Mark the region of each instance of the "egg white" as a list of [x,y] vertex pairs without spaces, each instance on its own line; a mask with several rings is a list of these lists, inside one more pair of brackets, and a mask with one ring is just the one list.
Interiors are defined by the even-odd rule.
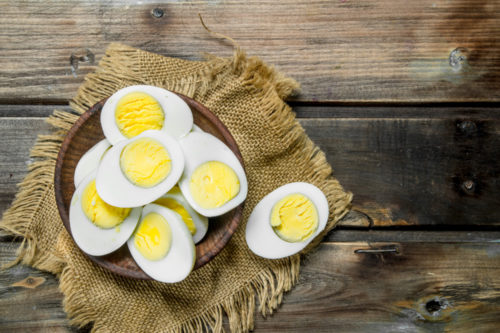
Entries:
[[75,169],[74,176],[75,189],[81,181],[90,173],[97,169],[103,155],[111,145],[107,139],[103,139],[87,151],[80,159]]
[[197,213],[189,204],[180,191],[176,190],[172,190],[166,194],[161,197],[164,198],[170,198],[176,201],[184,207],[191,217],[193,221],[196,228],[196,234],[192,235],[194,243],[196,244],[201,241],[206,234],[208,229],[208,218]]
[[120,248],[128,239],[134,230],[141,214],[142,208],[140,207],[131,209],[129,216],[118,226],[108,229],[103,229],[98,227],[89,220],[83,211],[81,201],[82,197],[82,193],[90,182],[95,179],[96,172],[94,171],[83,179],[75,191],[73,195],[69,211],[69,217],[71,233],[76,243],[81,250],[90,255],[96,256],[100,256],[108,254]]
[[130,237],[127,243],[130,252],[135,261],[142,270],[148,275],[155,280],[167,283],[174,283],[184,280],[190,273],[195,263],[196,255],[194,243],[191,235],[187,227],[178,214],[171,210],[159,205],[153,204],[149,204],[144,207],[142,213],[143,217],[151,213],[157,213],[164,217],[169,224],[172,234],[172,241],[170,249],[165,257],[157,261],[151,261],[143,257],[134,245],[134,236]]
[[[247,180],[245,172],[240,162],[236,156],[224,143],[214,136],[210,134],[201,132],[191,132],[179,141],[185,157],[185,169],[179,185],[183,195],[194,210],[204,216],[211,217],[222,215],[236,207],[246,199],[248,188]],[[219,161],[224,163],[234,170],[240,182],[240,191],[235,197],[220,207],[209,209],[203,208],[197,204],[190,192],[190,182],[191,176],[198,166],[208,161]]]
[[[108,204],[118,207],[136,207],[145,205],[157,199],[170,190],[177,182],[181,176],[184,169],[184,157],[178,141],[164,132],[153,130],[148,130],[131,139],[121,141],[117,144],[111,147],[104,156],[97,170],[96,185],[97,191],[100,197]],[[155,140],[162,144],[168,152],[171,160],[171,169],[168,175],[162,182],[152,187],[146,188],[138,186],[130,182],[121,170],[120,163],[120,156],[122,151],[126,145],[136,140],[145,137],[150,138]]]
[[[267,195],[255,206],[248,220],[246,227],[246,242],[251,251],[264,258],[273,259],[277,259],[290,256],[299,252],[307,246],[318,234],[324,230],[328,220],[329,211],[328,202],[325,196],[321,190],[312,184],[300,182],[286,184],[278,188]],[[270,222],[272,210],[275,204],[280,200],[286,196],[293,193],[298,193],[302,194],[311,200],[317,210],[318,216],[318,228],[306,241],[293,243],[285,241],[278,236],[273,229]]]
[[120,131],[115,120],[115,111],[118,101],[124,96],[132,92],[142,92],[148,94],[156,99],[163,109],[164,115],[164,122],[161,131],[165,132],[175,138],[179,138],[187,134],[191,129],[193,125],[193,116],[190,107],[176,94],[165,89],[153,86],[143,85],[134,85],[119,90],[110,97],[105,103],[101,112],[101,124],[104,134],[111,144],[115,144],[123,140],[128,140]]
[[200,127],[195,124],[193,124],[193,126],[191,130],[193,132],[200,132],[205,133],[205,131],[200,128]]

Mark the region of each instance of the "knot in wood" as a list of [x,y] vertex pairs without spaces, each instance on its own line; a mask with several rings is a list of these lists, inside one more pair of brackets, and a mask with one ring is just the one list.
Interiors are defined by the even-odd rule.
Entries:
[[85,51],[78,51],[71,54],[70,59],[70,64],[71,70],[74,76],[76,77],[76,70],[78,69],[79,65],[80,62],[85,63],[93,64],[95,60],[95,56],[89,49],[85,49]]
[[160,18],[164,16],[164,10],[160,8],[154,8],[151,12],[152,16],[155,18]]
[[446,299],[442,298],[436,297],[426,302],[425,307],[426,311],[431,315],[435,317],[440,315],[441,311],[441,310],[445,309],[449,306],[449,302]]

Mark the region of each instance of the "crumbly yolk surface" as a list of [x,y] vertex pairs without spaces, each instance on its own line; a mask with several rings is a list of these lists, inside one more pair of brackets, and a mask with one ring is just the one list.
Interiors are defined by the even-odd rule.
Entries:
[[159,198],[161,199],[157,199],[154,203],[163,206],[172,210],[179,214],[191,233],[191,236],[195,234],[197,230],[193,220],[191,216],[184,206],[182,205],[177,201],[171,198]]
[[271,225],[276,234],[282,239],[288,242],[301,242],[307,240],[318,229],[318,216],[316,208],[310,199],[301,194],[291,194],[278,201],[274,206],[271,213]]
[[171,160],[168,152],[162,144],[155,140],[150,138],[140,138],[126,145],[122,151],[120,158],[120,167],[125,176],[134,184],[141,187],[152,187],[163,181],[169,175],[171,168]]
[[134,137],[147,130],[158,130],[162,129],[165,117],[163,109],[156,99],[148,94],[141,92],[132,92],[122,97],[118,102],[115,109],[115,120],[119,130],[125,137],[130,138]]
[[82,209],[87,218],[98,227],[106,229],[115,227],[122,223],[128,216],[130,214],[131,208],[120,208],[112,206],[103,201],[99,196],[96,189],[95,180],[93,180],[87,185],[82,194],[81,203]]
[[172,234],[171,229],[166,219],[161,215],[157,213],[150,213],[144,217],[140,223],[134,236],[134,245],[143,257],[151,261],[156,261],[166,256],[171,247],[172,239]]
[[190,183],[190,191],[193,198],[197,204],[206,209],[211,209],[219,207],[223,205],[235,197],[240,192],[240,185],[238,177],[232,168],[222,162],[216,161],[209,161],[197,167],[191,176]]

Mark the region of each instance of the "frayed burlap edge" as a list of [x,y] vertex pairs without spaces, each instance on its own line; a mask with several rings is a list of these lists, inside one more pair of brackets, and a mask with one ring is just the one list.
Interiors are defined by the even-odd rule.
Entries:
[[[282,100],[299,87],[293,79],[287,78],[255,57],[248,57],[238,48],[232,58],[207,57],[207,62],[192,76],[176,79],[173,90],[189,96],[215,88],[222,83],[227,75],[236,76],[243,85],[259,96],[265,106],[270,124],[284,144],[292,144],[291,152],[301,164],[296,166],[303,169],[306,175],[321,184],[331,206],[329,222],[325,231],[308,246],[303,253],[307,253],[320,242],[322,238],[349,210],[352,194],[346,193],[336,179],[331,176],[332,170],[323,153],[307,136],[289,108]],[[72,324],[82,326],[94,321],[93,331],[105,330],[105,321],[99,321],[98,316],[71,284],[73,272],[54,251],[42,251],[34,235],[30,233],[30,224],[50,186],[53,186],[53,174],[58,151],[65,134],[79,116],[67,112],[56,111],[47,121],[60,130],[52,135],[39,136],[30,156],[39,159],[29,167],[29,173],[19,186],[19,191],[11,207],[3,215],[0,228],[14,235],[23,237],[23,241],[18,250],[18,259],[9,266],[20,262],[56,274],[60,279],[60,288],[65,297],[63,304]],[[243,332],[253,329],[256,296],[259,302],[259,310],[263,315],[270,314],[278,307],[282,300],[283,293],[290,290],[298,280],[301,256],[295,255],[283,261],[277,269],[266,268],[248,281],[235,292],[222,300],[218,304],[202,311],[172,330],[176,332],[196,332],[208,329],[215,332],[222,332],[223,313],[227,315],[231,332]],[[121,44],[111,44],[99,65],[98,71],[87,76],[76,97],[70,104],[76,112],[83,113],[102,95],[110,95],[116,90],[116,82],[136,80],[139,85],[143,80],[137,80],[141,51]],[[97,94],[95,86],[100,87]]]

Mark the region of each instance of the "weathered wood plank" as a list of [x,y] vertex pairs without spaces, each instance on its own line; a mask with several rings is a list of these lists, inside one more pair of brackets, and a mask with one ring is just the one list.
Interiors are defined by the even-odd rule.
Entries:
[[75,112],[67,104],[63,105],[35,105],[23,104],[17,105],[9,104],[11,105],[0,104],[0,118],[5,117],[47,117],[51,115],[54,110],[60,110],[70,112]]
[[[49,2],[15,0],[0,2],[0,42],[2,46],[0,94],[2,100],[14,101],[65,101],[73,96],[84,75],[92,71],[109,42],[122,42],[151,51],[187,59],[200,59],[202,51],[228,57],[232,51],[230,44],[212,37],[200,25],[197,13],[201,13],[208,26],[215,31],[231,36],[250,54],[259,56],[302,84],[303,90],[300,100],[359,101],[500,101],[500,57],[500,1],[455,1],[433,0],[413,1],[371,0],[345,1],[276,1],[255,0],[242,2],[234,1],[208,1],[204,2],[176,1],[160,4],[150,1],[137,2],[110,0],[98,2],[57,0]],[[70,64],[71,55],[76,59],[86,57],[95,61],[79,62],[76,71]]]
[[[52,274],[36,270],[26,266],[17,265],[7,270],[0,270],[0,332],[69,332],[77,330],[69,326],[65,313],[62,308],[62,296],[58,288],[58,282]],[[8,263],[15,259],[15,250],[19,244],[4,242],[0,244],[0,259],[1,265]],[[29,277],[36,279],[44,279],[43,283],[34,288],[27,288],[13,285]]]
[[499,177],[500,163],[497,158],[500,154],[500,123],[497,119],[477,120],[473,118],[423,119],[416,118],[402,119],[359,118],[343,119],[301,119],[301,123],[312,140],[322,148],[333,167],[336,175],[345,188],[354,193],[354,205],[357,210],[367,215],[368,221],[372,226],[405,225],[446,225],[469,224],[498,225],[500,221],[500,196]]
[[[482,119],[488,119],[497,118],[500,111],[500,107],[495,103],[465,103],[446,105],[437,104],[415,105],[343,105],[333,105],[326,103],[313,103],[313,104],[291,101],[289,103],[298,118],[399,118],[403,119],[416,118],[451,119],[449,118],[463,119],[467,118]],[[73,112],[71,108],[66,104],[57,105],[45,104],[0,104],[0,117],[49,117],[55,109]]]
[[[358,242],[354,243],[322,243],[316,251],[310,255],[303,266],[300,281],[294,290],[287,294],[279,311],[265,320],[257,314],[255,332],[275,332],[279,330],[290,332],[302,332],[306,331],[323,332],[339,331],[346,332],[471,332],[493,332],[500,324],[498,313],[500,309],[500,243],[374,243]],[[0,327],[5,331],[43,328],[48,326],[62,330],[69,328],[61,307],[61,298],[55,278],[49,274],[38,272],[26,267],[20,266],[0,273]],[[40,276],[47,280],[35,289],[10,286],[16,282],[29,276]],[[398,248],[399,253],[371,254],[353,252],[359,249],[394,247]],[[0,259],[2,263],[13,259],[13,247],[0,242]]]
[[[368,118],[401,119],[421,118],[442,119],[466,119],[470,118],[479,120],[496,119],[500,112],[500,106],[496,103],[450,103],[446,105],[441,104],[397,105],[381,105],[377,104],[365,105],[346,105],[322,103],[304,103],[291,101],[291,105],[298,118],[359,118],[364,119]],[[0,113],[2,110],[0,105]]]
[[[372,226],[441,225],[500,225],[499,162],[497,158],[500,153],[500,121],[479,115],[465,118],[450,114],[442,116],[437,111],[434,118],[408,118],[404,119],[380,118],[299,119],[308,134],[325,152],[330,163],[334,166],[335,174],[346,188],[355,194],[354,204],[357,212],[345,221],[345,225],[365,227]],[[0,118],[0,130],[4,138],[0,143],[0,211],[6,209],[16,192],[16,185],[25,174],[30,148],[34,142],[37,134],[47,132],[49,127],[41,118],[10,118]]]
[[402,229],[404,230],[380,229],[353,229],[340,226],[329,233],[323,240],[323,242],[364,242],[369,243],[386,242],[422,243],[422,242],[431,243],[485,243],[490,242],[495,243],[500,243],[500,230],[478,231],[465,230],[457,231],[442,230],[440,231],[414,230]]
[[45,118],[33,117],[35,118],[0,118],[0,131],[1,135],[0,146],[0,213],[4,211],[12,201],[17,191],[17,184],[22,181],[28,169],[28,165],[31,161],[29,156],[30,150],[36,140],[38,134],[47,134],[50,130],[50,125],[45,122]]

